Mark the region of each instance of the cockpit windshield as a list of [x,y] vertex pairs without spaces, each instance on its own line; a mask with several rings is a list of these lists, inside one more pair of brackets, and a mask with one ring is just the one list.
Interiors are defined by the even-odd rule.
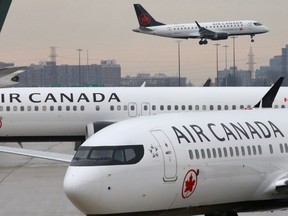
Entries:
[[144,147],[141,145],[132,145],[127,146],[104,146],[90,147],[84,146],[79,148],[70,164],[72,166],[98,166],[115,165],[137,164],[142,158],[144,154]]
[[257,26],[261,26],[263,25],[259,22],[254,22],[254,25]]

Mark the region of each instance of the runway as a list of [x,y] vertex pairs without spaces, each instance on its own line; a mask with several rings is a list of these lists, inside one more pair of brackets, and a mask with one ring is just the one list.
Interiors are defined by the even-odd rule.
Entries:
[[[0,215],[11,216],[60,216],[83,216],[70,202],[66,197],[63,191],[63,180],[68,164],[40,159],[32,159],[29,157],[0,153]],[[46,150],[70,154],[73,154],[73,143],[23,143],[24,147],[27,148],[37,150]],[[14,143],[7,143],[6,146],[15,147],[19,147]]]
[[[11,216],[81,216],[85,215],[76,209],[65,196],[62,185],[64,177],[68,164],[41,159],[33,159],[29,157],[0,153],[0,215]],[[23,143],[24,148],[37,150],[50,151],[68,154],[74,154],[73,143]],[[283,216],[288,213],[285,211],[276,211],[274,212],[240,213],[239,216]],[[6,143],[1,145],[13,147],[20,147],[15,143]]]

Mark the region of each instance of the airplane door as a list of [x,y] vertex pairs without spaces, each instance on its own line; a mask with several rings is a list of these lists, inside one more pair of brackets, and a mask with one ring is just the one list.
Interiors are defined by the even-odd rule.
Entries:
[[167,136],[163,131],[159,130],[153,130],[155,131],[151,131],[151,133],[157,141],[159,145],[163,156],[164,164],[164,172],[163,181],[166,182],[172,182],[177,180],[177,160],[174,148],[171,142]]
[[136,117],[137,115],[137,104],[133,102],[132,102],[128,104],[128,113],[129,117]]
[[141,104],[141,115],[144,116],[149,116],[150,114],[150,104],[145,102]]

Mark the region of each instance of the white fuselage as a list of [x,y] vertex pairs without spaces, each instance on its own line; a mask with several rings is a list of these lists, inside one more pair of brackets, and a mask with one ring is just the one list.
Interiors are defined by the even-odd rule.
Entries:
[[[230,36],[237,35],[253,35],[258,34],[265,33],[270,30],[265,26],[256,21],[250,20],[243,20],[241,21],[226,21],[216,22],[198,23],[203,27],[211,31],[218,33],[226,33]],[[132,31],[136,32],[154,35],[165,37],[176,38],[182,38],[186,39],[191,38],[201,38],[198,26],[194,23],[188,23],[186,24],[172,24],[156,26],[146,27],[144,28],[140,27]]]
[[[90,155],[99,155],[98,159],[94,158],[86,165],[82,164],[81,156],[76,154],[66,174],[64,182],[64,189],[68,197],[77,208],[87,215],[98,215],[141,212],[151,216],[165,212],[165,215],[188,215],[205,214],[219,212],[238,212],[264,210],[288,206],[288,197],[286,192],[276,191],[276,185],[287,186],[281,181],[288,180],[288,144],[287,140],[288,134],[287,121],[288,109],[279,110],[263,109],[261,110],[223,111],[191,113],[166,114],[123,121],[110,126],[100,131],[88,139],[81,147],[87,151],[93,150]],[[133,145],[140,145],[144,147],[144,154],[140,161],[131,164],[127,162],[119,163],[115,158],[116,150],[120,148],[129,149],[137,148]],[[114,149],[114,164],[101,164],[100,160],[108,160],[98,152],[106,149]]]
[[[104,121],[115,122],[126,119],[141,116],[153,115],[163,113],[186,112],[208,110],[216,110],[241,109],[254,106],[265,94],[269,88],[265,87],[211,87],[205,88],[201,87],[161,88],[142,88],[138,87],[136,88],[13,88],[1,89],[0,94],[0,114],[1,118],[0,141],[30,141],[44,139],[73,141],[85,137],[86,131],[86,126],[91,123]],[[283,108],[287,107],[288,88],[282,87],[279,91],[274,103],[274,107],[279,108]]]

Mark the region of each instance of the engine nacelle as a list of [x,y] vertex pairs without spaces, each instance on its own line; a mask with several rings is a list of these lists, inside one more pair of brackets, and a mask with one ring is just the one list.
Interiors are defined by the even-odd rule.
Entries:
[[210,39],[213,40],[223,40],[228,39],[228,33],[222,32],[218,33],[217,33]]
[[104,121],[101,121],[97,122],[89,123],[86,127],[86,139],[87,139],[94,134],[100,130],[114,123],[115,122]]

